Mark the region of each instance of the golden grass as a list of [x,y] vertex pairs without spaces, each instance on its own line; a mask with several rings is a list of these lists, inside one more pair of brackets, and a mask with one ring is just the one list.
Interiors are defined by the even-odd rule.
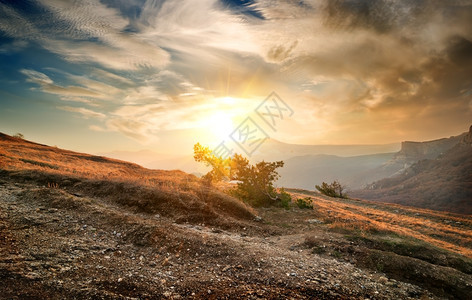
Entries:
[[[314,208],[328,224],[330,223],[331,228],[349,231],[356,230],[363,232],[378,232],[393,233],[422,240],[435,246],[467,256],[472,258],[472,217],[456,215],[421,209],[403,207],[398,205],[392,206],[387,204],[347,199],[338,199],[321,196],[312,196]],[[295,197],[302,197],[307,195],[297,193],[293,193]],[[393,207],[396,211],[391,211]],[[460,221],[460,225],[455,223]]]
[[144,185],[157,186],[170,189],[180,189],[197,183],[197,177],[178,171],[150,170],[135,164],[118,160],[69,151],[44,145],[33,143],[27,141],[6,136],[4,137],[0,136],[0,168],[7,170],[31,170],[40,171],[52,174],[67,175],[77,176],[91,179],[104,180],[113,180],[135,182]]
[[[118,160],[65,150],[10,137],[0,133],[0,170],[9,171],[10,176],[18,176],[19,179],[26,178],[54,189],[66,187],[73,189],[82,189],[81,193],[108,199],[117,203],[151,213],[157,210],[164,214],[179,215],[183,220],[190,219],[212,220],[228,218],[248,219],[253,217],[253,210],[241,202],[215,189],[202,185],[200,180],[195,176],[176,170],[172,171],[147,169],[135,164]],[[71,185],[69,179],[78,180],[79,184]]]

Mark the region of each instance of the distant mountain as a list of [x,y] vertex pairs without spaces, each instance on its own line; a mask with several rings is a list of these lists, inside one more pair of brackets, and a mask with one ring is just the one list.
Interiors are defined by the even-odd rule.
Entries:
[[343,157],[367,155],[381,153],[389,153],[398,151],[400,148],[400,143],[364,145],[308,145],[284,143],[274,139],[269,139],[261,145],[259,149],[253,154],[252,160],[257,161],[264,160],[268,161],[281,160],[286,160],[293,157],[322,154],[339,156]]
[[[373,200],[396,203],[438,210],[442,210],[466,214],[472,214],[472,125],[469,132],[460,136],[460,140],[450,149],[432,159],[423,159],[413,164],[400,174],[390,178],[386,178],[375,182],[366,189],[352,192],[352,196]],[[434,156],[441,147],[435,147],[434,143],[430,143],[408,148],[404,153]],[[451,138],[442,142],[450,144],[457,139]]]
[[[449,150],[461,140],[467,133],[458,136],[423,142],[402,141],[400,152],[380,153],[343,157],[339,154],[393,149],[394,144],[386,145],[372,145],[364,146],[360,145],[344,146],[317,146],[293,147],[298,152],[307,150],[318,151],[333,151],[339,155],[305,155],[286,159],[284,168],[280,170],[281,177],[277,183],[281,186],[308,189],[313,189],[315,185],[324,181],[329,182],[337,179],[350,190],[360,189],[375,181],[400,174],[413,164],[423,159],[434,158]],[[281,147],[289,148],[288,144]]]
[[[299,156],[326,154],[344,156],[351,156],[398,151],[400,144],[396,143],[381,145],[301,145],[284,143],[273,139],[269,139],[263,143],[260,147],[250,158],[251,162],[266,161],[287,160]],[[189,173],[204,174],[210,170],[199,163],[195,162],[192,155],[176,155],[164,154],[149,150],[141,150],[139,151],[117,151],[98,153],[100,155],[126,161],[130,161],[151,169],[181,170]],[[235,152],[241,152],[238,148]]]
[[343,157],[332,155],[312,155],[295,157],[285,160],[285,166],[278,172],[281,176],[277,183],[279,186],[307,189],[314,189],[315,184],[319,184],[324,181],[331,182],[334,180],[338,180],[344,184],[349,188],[359,188],[375,180],[391,175],[392,171],[389,169],[382,170],[382,166],[392,159],[395,153],[385,153],[381,154],[377,154],[347,157]]
[[406,141],[401,143],[401,149],[394,157],[390,163],[393,164],[403,164],[405,169],[414,163],[424,159],[433,159],[446,152],[460,142],[467,133],[462,134],[457,136],[452,136],[449,138],[444,138],[430,141],[420,142]]

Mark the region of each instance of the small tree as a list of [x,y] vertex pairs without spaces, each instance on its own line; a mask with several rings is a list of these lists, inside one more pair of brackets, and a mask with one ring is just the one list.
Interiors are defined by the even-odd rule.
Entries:
[[202,145],[198,143],[194,145],[194,157],[195,161],[199,162],[203,162],[207,166],[213,167],[207,174],[202,177],[208,183],[215,181],[220,181],[226,178],[230,178],[230,170],[231,158],[223,159],[213,154],[211,150],[207,147],[202,146]]
[[255,165],[250,165],[248,159],[240,155],[235,154],[232,160],[232,174],[233,178],[239,180],[235,193],[242,200],[255,206],[261,206],[273,204],[280,199],[273,185],[274,181],[280,177],[276,169],[284,166],[284,161],[270,162],[261,161]]
[[326,182],[322,182],[321,186],[317,185],[315,186],[318,191],[323,194],[331,197],[342,198],[347,198],[347,194],[343,191],[345,191],[345,186],[341,185],[338,181],[334,180],[331,184],[327,184]]
[[13,137],[21,139],[24,139],[24,135],[21,133],[15,133],[17,134],[13,135]]
[[273,185],[274,181],[278,179],[279,175],[276,170],[284,165],[284,161],[270,162],[263,161],[254,165],[250,164],[248,159],[236,153],[233,157],[223,159],[213,154],[208,147],[204,147],[198,143],[194,145],[194,159],[198,162],[202,162],[206,165],[212,167],[212,170],[202,177],[208,183],[220,181],[226,179],[234,179],[239,181],[236,188],[233,190],[233,194],[242,200],[254,206],[260,206],[274,204],[281,201],[280,196],[276,191]]

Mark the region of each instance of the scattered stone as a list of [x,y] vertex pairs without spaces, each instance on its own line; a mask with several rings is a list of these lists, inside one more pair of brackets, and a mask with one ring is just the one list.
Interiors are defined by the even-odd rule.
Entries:
[[231,266],[228,265],[226,266],[221,270],[224,272],[225,272],[231,269]]
[[382,284],[386,284],[388,282],[388,278],[387,278],[383,276],[381,276],[378,281]]
[[316,219],[309,219],[306,221],[310,224],[323,224],[324,222],[320,220]]

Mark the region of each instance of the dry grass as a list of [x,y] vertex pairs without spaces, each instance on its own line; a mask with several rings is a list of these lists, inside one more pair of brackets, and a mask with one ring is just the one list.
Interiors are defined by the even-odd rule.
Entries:
[[180,171],[175,171],[153,170],[146,169],[136,164],[113,159],[65,150],[35,143],[1,134],[0,135],[0,167],[5,170],[32,170],[45,172],[50,174],[71,175],[100,180],[116,180],[123,181],[138,182],[145,185],[160,186],[164,188],[175,189],[184,188],[198,181],[196,177]]
[[32,181],[45,186],[56,189],[64,189],[68,191],[94,197],[100,197],[141,212],[154,213],[171,216],[181,222],[188,221],[222,225],[230,223],[232,219],[250,219],[254,217],[253,210],[237,200],[215,189],[202,185],[200,180],[195,176],[180,171],[150,170],[135,164],[118,160],[60,149],[0,134],[0,170],[2,174],[19,181]]
[[[458,253],[472,258],[472,217],[464,215],[445,213],[423,209],[419,209],[360,200],[346,199],[339,199],[322,196],[315,196],[311,195],[313,200],[314,208],[322,219],[333,229],[348,232],[356,231],[362,234],[381,233],[392,233],[421,240],[437,247]],[[292,193],[296,197],[306,197],[305,193]]]

